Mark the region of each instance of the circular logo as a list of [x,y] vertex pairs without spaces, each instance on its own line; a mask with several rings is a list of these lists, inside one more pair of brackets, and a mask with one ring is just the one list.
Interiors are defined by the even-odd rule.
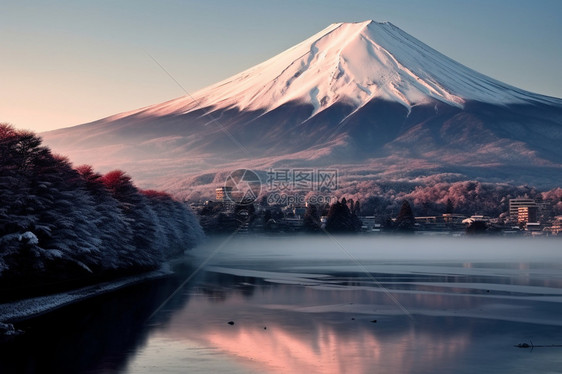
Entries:
[[225,200],[228,200],[236,204],[247,205],[251,204],[256,201],[261,191],[261,181],[258,175],[254,171],[247,169],[239,169],[232,172],[227,178],[223,187]]

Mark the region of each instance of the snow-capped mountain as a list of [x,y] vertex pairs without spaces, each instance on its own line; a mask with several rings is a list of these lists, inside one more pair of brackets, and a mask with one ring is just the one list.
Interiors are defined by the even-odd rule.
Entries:
[[550,103],[559,101],[515,88],[478,73],[452,60],[407,34],[389,22],[381,23],[368,21],[360,23],[335,23],[299,44],[258,65],[191,95],[140,110],[145,114],[160,116],[172,114],[184,114],[198,108],[209,107],[225,109],[234,108],[241,110],[263,110],[270,111],[290,102],[296,102],[313,105],[312,116],[336,103],[345,103],[357,109],[376,98],[400,103],[409,109],[414,106],[429,103],[435,100],[462,108],[465,102],[470,100],[496,104],[516,104],[537,102]]
[[121,167],[132,172],[137,179],[161,185],[173,178],[238,167],[265,169],[277,165],[347,165],[346,170],[386,177],[427,175],[434,173],[459,173],[471,178],[494,176],[510,180],[562,185],[562,100],[532,93],[510,86],[474,71],[445,56],[391,24],[368,21],[359,23],[336,23],[295,46],[264,62],[212,86],[168,102],[113,116],[87,124],[42,134],[48,145],[79,163],[85,162],[104,169]]

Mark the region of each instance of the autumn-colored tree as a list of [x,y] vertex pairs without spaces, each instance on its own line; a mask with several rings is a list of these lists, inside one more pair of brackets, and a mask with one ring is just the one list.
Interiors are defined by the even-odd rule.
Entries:
[[[9,289],[19,285],[59,284],[50,281],[67,281],[79,279],[96,279],[109,273],[137,271],[157,267],[164,258],[196,244],[202,238],[202,231],[194,216],[187,207],[163,193],[149,192],[142,194],[134,186],[129,176],[119,170],[101,176],[88,165],[74,169],[67,158],[55,155],[46,147],[42,146],[41,139],[31,132],[16,130],[11,125],[0,124],[0,286],[3,296],[9,294]],[[23,296],[23,288],[17,288],[19,297]]]

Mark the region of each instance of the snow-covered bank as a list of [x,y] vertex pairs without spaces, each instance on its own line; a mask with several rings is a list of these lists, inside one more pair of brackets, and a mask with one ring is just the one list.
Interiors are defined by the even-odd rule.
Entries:
[[159,269],[145,273],[98,284],[66,292],[44,296],[25,299],[7,303],[0,304],[0,322],[12,322],[31,318],[54,310],[73,303],[104,294],[141,282],[148,280],[167,276],[173,273],[168,264],[166,264]]
[[96,280],[115,273],[130,274],[157,268],[167,260],[198,244],[205,237],[195,215],[187,205],[162,192],[138,189],[126,172],[115,170],[104,175],[94,172],[92,167],[84,165],[75,168],[67,158],[54,155],[49,148],[41,145],[42,139],[33,133],[16,129],[9,125],[0,123],[0,227],[0,289],[17,289],[55,282],[73,282],[79,278]]

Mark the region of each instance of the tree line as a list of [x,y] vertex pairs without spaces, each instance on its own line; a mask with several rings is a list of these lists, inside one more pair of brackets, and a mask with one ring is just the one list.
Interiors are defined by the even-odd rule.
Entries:
[[362,181],[351,187],[342,189],[341,193],[352,198],[363,201],[364,214],[382,217],[395,217],[405,199],[409,201],[416,215],[423,216],[439,215],[445,212],[452,212],[467,215],[480,214],[495,217],[501,217],[506,215],[509,209],[509,200],[515,198],[529,198],[534,199],[538,202],[544,202],[551,206],[553,215],[562,215],[562,188],[558,187],[547,191],[540,191],[533,187],[527,186],[515,186],[505,183],[491,183],[475,181],[440,182],[425,184],[418,184],[411,182],[386,182]]
[[[302,217],[302,226],[287,226],[283,219],[295,218],[295,214],[290,212],[283,212],[284,207],[276,204],[270,206],[267,202],[267,196],[264,196],[258,204],[233,204],[228,207],[220,202],[209,202],[197,211],[202,227],[207,234],[226,234],[235,232],[246,226],[254,232],[281,232],[300,231],[308,233],[319,233],[323,232],[336,233],[352,233],[362,231],[362,222],[360,218],[363,213],[360,202],[352,199],[341,198],[330,204],[307,204]],[[382,222],[384,227],[387,232],[395,231],[400,233],[413,232],[415,224],[414,214],[408,201],[403,201],[400,211],[397,216]]]
[[18,130],[8,124],[0,124],[0,287],[33,284],[46,281],[62,281],[84,277],[95,277],[154,269],[166,259],[196,245],[203,237],[203,232],[195,216],[187,206],[163,192],[139,190],[125,172],[116,170],[103,175],[94,171],[91,166],[85,165],[74,168],[67,158],[53,154],[48,147],[43,146],[41,138],[31,132]]

